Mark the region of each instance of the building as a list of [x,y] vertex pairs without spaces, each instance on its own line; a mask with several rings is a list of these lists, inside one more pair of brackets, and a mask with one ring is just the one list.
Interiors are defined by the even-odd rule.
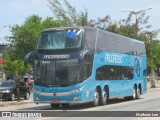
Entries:
[[3,50],[5,49],[7,45],[5,44],[0,44],[0,82],[2,82],[5,78],[5,74],[2,69],[2,68],[6,61],[7,60],[3,59],[2,54]]

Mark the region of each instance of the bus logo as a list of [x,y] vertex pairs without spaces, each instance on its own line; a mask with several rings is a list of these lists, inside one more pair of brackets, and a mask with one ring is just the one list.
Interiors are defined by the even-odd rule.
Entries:
[[44,55],[43,59],[66,59],[70,57],[68,54],[65,54],[61,55]]
[[105,54],[105,62],[114,63],[123,63],[123,57],[119,55],[109,54]]
[[140,62],[137,57],[135,60],[135,70],[138,77],[140,76]]

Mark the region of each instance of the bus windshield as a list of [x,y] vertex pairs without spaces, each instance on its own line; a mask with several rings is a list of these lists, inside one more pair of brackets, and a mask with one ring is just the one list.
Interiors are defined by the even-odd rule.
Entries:
[[81,46],[82,41],[82,37],[83,29],[73,29],[71,30],[67,30],[51,31],[46,31],[42,32],[39,38],[38,43],[37,49],[59,49],[76,48],[80,48]]
[[42,86],[66,86],[78,83],[82,82],[81,81],[81,66],[78,62],[78,59],[68,59],[70,60],[65,60],[49,61],[45,61],[37,60],[35,61],[34,70],[35,84]]

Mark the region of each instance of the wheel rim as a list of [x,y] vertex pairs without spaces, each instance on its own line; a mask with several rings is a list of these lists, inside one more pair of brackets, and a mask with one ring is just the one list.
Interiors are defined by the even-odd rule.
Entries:
[[138,87],[137,92],[137,100],[140,96],[140,89]]
[[15,100],[15,96],[16,95],[12,94],[11,99],[13,102]]
[[27,99],[31,98],[30,97],[30,95],[27,91],[26,98]]
[[133,94],[133,99],[136,99],[136,91],[134,87]]
[[103,93],[102,103],[105,105],[107,102],[107,95],[105,91]]
[[94,95],[94,102],[95,106],[98,106],[99,100],[99,95],[97,91],[96,91]]

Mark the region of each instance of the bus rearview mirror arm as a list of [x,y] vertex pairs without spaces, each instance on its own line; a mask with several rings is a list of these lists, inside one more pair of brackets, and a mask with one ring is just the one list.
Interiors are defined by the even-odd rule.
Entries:
[[35,51],[28,53],[24,58],[24,67],[27,67],[28,63],[28,59],[33,56],[35,56]]

